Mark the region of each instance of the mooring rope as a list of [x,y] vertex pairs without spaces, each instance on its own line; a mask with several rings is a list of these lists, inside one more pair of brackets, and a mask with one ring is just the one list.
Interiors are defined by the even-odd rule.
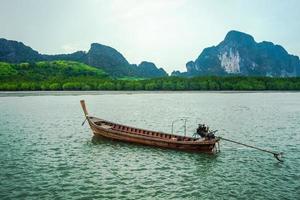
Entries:
[[273,154],[276,159],[281,162],[283,162],[283,160],[279,158],[281,157],[283,153],[281,151],[280,153],[271,151],[257,147],[251,145],[245,144],[240,142],[225,138],[221,137],[217,137],[223,140],[227,141],[241,145],[251,148],[265,152]]
[[82,127],[84,125],[87,119],[87,116],[83,122],[82,123]]

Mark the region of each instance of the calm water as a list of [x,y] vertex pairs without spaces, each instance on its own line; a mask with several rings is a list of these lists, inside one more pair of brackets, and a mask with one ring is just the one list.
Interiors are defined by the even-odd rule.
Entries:
[[[47,95],[17,94],[0,94],[0,199],[102,199],[106,198],[127,199],[300,199],[300,93],[119,93],[105,93],[98,95],[86,93],[62,93],[65,95],[57,95],[51,93]],[[271,155],[226,142],[221,142],[221,153],[217,155],[194,154],[92,139],[92,134],[87,124],[80,126],[84,118],[79,103],[79,99],[85,99],[90,113],[109,120],[145,128],[170,132],[172,120],[182,117],[188,117],[188,134],[192,134],[198,122],[206,122],[211,128],[219,130],[219,135],[265,148],[285,152],[285,163],[278,163]],[[179,134],[183,134],[182,123],[178,122],[174,128]]]

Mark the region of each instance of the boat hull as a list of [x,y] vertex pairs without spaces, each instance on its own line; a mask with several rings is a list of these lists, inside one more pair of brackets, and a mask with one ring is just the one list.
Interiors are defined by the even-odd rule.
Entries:
[[84,113],[87,120],[94,134],[94,135],[104,137],[109,139],[116,140],[124,142],[132,143],[157,147],[196,152],[213,153],[217,152],[216,145],[219,141],[219,138],[209,139],[211,138],[206,138],[202,139],[183,136],[154,131],[132,127],[112,122],[95,117],[88,115],[87,109],[84,100],[80,101]]
[[179,142],[148,137],[138,135],[134,135],[117,131],[104,129],[100,128],[94,123],[89,122],[90,126],[95,136],[98,136],[113,140],[125,142],[156,147],[172,149],[186,151],[196,152],[211,153],[215,153],[216,151],[216,144],[219,140],[214,140],[198,142]]

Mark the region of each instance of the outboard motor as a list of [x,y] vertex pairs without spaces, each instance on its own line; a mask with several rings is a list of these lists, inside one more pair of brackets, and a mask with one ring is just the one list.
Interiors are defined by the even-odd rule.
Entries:
[[199,124],[196,132],[201,138],[212,139],[216,138],[215,137],[214,133],[217,131],[210,132],[209,129],[209,127],[204,124]]

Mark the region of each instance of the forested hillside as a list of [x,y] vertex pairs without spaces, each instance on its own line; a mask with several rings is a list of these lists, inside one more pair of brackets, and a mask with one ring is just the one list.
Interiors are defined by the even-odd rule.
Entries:
[[300,78],[281,78],[259,77],[238,77],[234,76],[220,77],[208,76],[210,77],[196,77],[192,78],[176,77],[169,77],[149,79],[145,79],[130,77],[117,79],[109,76],[100,69],[77,62],[71,61],[43,61],[39,62],[14,64],[0,62],[0,90],[4,91],[31,90],[250,90],[300,90]]

